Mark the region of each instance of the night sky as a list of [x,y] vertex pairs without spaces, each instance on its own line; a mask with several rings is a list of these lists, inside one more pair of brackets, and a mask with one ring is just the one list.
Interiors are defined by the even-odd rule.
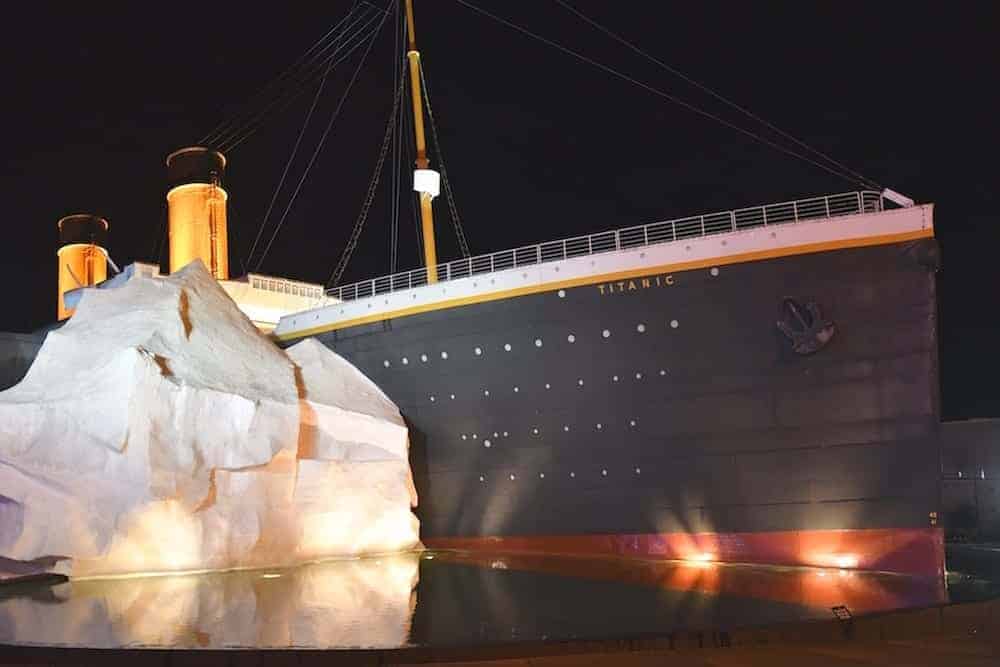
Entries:
[[[1000,226],[998,183],[997,15],[988,3],[682,3],[570,0],[572,5],[662,60],[863,174],[920,202],[934,202],[943,262],[939,285],[943,410],[945,418],[1000,415],[1000,310],[995,292]],[[94,212],[110,219],[110,253],[118,264],[167,258],[161,244],[165,214],[164,158],[247,108],[248,100],[348,13],[352,0],[319,3],[41,3],[4,10],[3,196],[8,234],[2,272],[6,303],[0,314],[0,330],[29,331],[55,318],[57,220],[68,213]],[[453,0],[416,0],[416,26],[447,168],[473,254],[702,212],[859,189],[854,184],[772,149],[476,14]],[[326,282],[355,223],[378,153],[393,97],[394,25],[388,20],[260,271],[315,282]],[[239,275],[315,91],[314,85],[229,154],[230,266]],[[770,139],[776,136],[609,39],[550,0],[469,0],[475,4]],[[269,236],[360,58],[361,51],[332,71],[264,237]],[[345,282],[388,273],[389,192],[385,176]],[[409,198],[403,198],[399,223],[399,270],[420,265]],[[443,196],[436,204],[439,258],[459,256]]]

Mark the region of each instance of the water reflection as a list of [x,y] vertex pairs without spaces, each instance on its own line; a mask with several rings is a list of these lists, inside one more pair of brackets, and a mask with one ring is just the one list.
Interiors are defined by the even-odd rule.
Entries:
[[315,564],[293,569],[131,579],[75,581],[51,587],[0,587],[0,643],[88,646],[395,648],[410,645],[451,646],[525,640],[600,639],[660,635],[684,629],[715,630],[817,618],[831,618],[831,607],[844,604],[857,614],[945,602],[944,582],[848,571],[621,560],[438,552]]
[[342,647],[395,648],[407,643],[414,607],[419,555],[411,553],[363,560],[318,563],[292,569],[175,576],[75,581],[36,590],[38,594],[0,599],[0,643],[49,644],[97,647],[145,646],[194,647]]

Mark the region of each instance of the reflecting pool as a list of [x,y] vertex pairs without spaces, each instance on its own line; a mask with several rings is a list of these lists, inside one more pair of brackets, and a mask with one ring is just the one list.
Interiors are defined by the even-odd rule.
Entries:
[[266,648],[395,648],[411,646],[456,646],[530,640],[609,639],[663,635],[680,630],[722,630],[800,620],[833,618],[831,608],[845,605],[854,615],[947,602],[946,582],[846,570],[792,568],[538,556],[488,555],[441,551],[311,564],[295,568],[186,575],[74,581],[53,585],[25,584],[0,586],[0,643],[64,645],[89,647]]

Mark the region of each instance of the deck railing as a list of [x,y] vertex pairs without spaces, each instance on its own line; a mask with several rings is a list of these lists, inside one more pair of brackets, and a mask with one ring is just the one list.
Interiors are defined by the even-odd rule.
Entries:
[[[872,191],[857,191],[687,217],[536,244],[452,261],[438,265],[438,281],[442,282],[524,266],[563,260],[575,257],[647,246],[771,225],[789,224],[804,221],[882,211],[884,206],[882,194]],[[346,301],[427,285],[426,267],[336,287],[326,291],[329,296]]]

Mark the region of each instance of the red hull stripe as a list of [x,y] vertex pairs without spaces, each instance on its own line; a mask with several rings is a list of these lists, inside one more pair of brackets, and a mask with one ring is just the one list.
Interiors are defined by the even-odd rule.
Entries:
[[893,572],[919,576],[940,577],[944,572],[944,553],[943,534],[940,528],[917,529],[864,529],[785,531],[745,533],[688,533],[461,537],[425,538],[423,543],[430,549],[452,549],[501,553],[521,553],[612,556],[657,559],[732,562],[779,565],[830,567]]

